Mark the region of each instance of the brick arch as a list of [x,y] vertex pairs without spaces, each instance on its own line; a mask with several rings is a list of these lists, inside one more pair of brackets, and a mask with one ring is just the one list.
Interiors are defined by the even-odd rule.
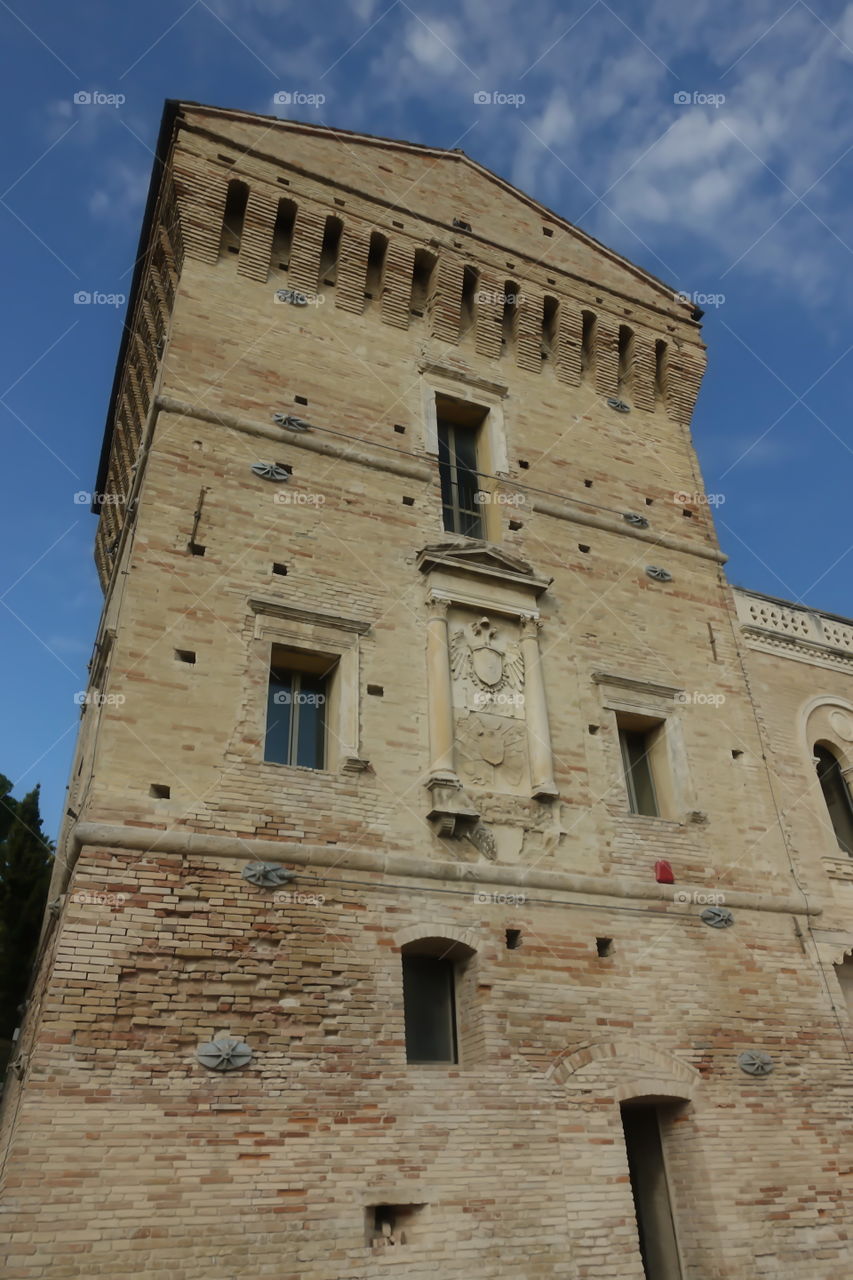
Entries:
[[608,1095],[618,1102],[638,1097],[660,1097],[688,1101],[692,1098],[701,1080],[699,1072],[673,1055],[627,1037],[588,1045],[562,1058],[552,1069],[551,1077],[572,1093],[602,1096]]
[[459,943],[475,952],[481,949],[480,942],[475,930],[469,929],[464,929],[452,924],[431,921],[410,926],[398,931],[394,936],[395,943],[400,949],[408,943],[430,938],[442,938]]

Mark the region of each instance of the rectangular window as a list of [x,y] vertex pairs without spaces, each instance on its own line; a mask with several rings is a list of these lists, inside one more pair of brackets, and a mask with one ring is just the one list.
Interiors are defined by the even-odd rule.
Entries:
[[475,538],[483,538],[483,524],[479,504],[480,480],[477,468],[476,430],[471,427],[459,425],[439,418],[438,425],[439,471],[440,477],[444,529]]
[[621,1113],[639,1240],[639,1246],[646,1280],[682,1280],[682,1275],[661,1139],[659,1108],[654,1104],[631,1103],[622,1104]]
[[407,1060],[412,1063],[456,1063],[458,1059],[456,1024],[454,966],[451,960],[427,955],[404,954],[402,958],[406,1050]]
[[318,769],[326,768],[326,710],[329,679],[326,673],[297,669],[277,664],[274,657],[269,678],[264,758],[267,762]]
[[619,738],[630,809],[632,813],[649,816],[660,816],[652,762],[656,737],[660,732],[660,727],[652,731],[619,725]]

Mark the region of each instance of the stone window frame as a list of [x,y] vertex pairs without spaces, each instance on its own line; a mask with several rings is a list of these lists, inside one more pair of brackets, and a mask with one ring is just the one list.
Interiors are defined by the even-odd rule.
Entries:
[[[441,396],[464,402],[485,410],[484,420],[478,428],[477,452],[478,470],[481,474],[481,490],[489,494],[497,489],[499,478],[509,478],[509,460],[503,403],[508,393],[508,386],[466,375],[441,366],[427,365],[421,367],[422,435],[420,443],[427,455],[439,460],[437,399]],[[486,542],[500,542],[502,535],[500,508],[497,503],[486,503],[481,515]],[[444,531],[450,536],[465,536]]]
[[324,769],[313,769],[303,766],[281,764],[264,760],[263,749],[266,727],[268,681],[264,681],[263,696],[258,698],[252,714],[259,740],[259,764],[266,770],[294,769],[313,774],[359,773],[370,767],[361,754],[361,689],[361,637],[370,631],[370,623],[262,599],[251,599],[248,604],[255,615],[252,640],[252,655],[265,671],[269,671],[274,648],[279,647],[309,656],[328,658],[333,665],[328,676],[329,698],[326,717],[326,751]]
[[[603,710],[610,712],[612,729],[608,776],[618,780],[624,796],[624,816],[645,823],[663,823],[683,826],[691,812],[697,812],[688,764],[681,711],[684,691],[678,688],[611,673],[598,671],[593,673],[593,681],[599,688]],[[635,716],[635,725],[660,726],[655,756],[651,763],[659,813],[655,815],[636,814],[630,809],[619,732]]]

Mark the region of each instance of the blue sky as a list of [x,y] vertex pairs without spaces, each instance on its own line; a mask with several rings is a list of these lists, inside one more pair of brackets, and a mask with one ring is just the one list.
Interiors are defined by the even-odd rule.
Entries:
[[[21,792],[41,780],[46,827],[57,830],[78,718],[74,695],[82,689],[101,602],[91,558],[96,519],[74,497],[92,486],[123,317],[121,303],[75,304],[76,292],[126,295],[163,100],[172,96],[463,149],[603,241],[687,293],[705,296],[709,367],[693,425],[708,492],[722,496],[716,519],[732,582],[839,613],[853,615],[851,510],[853,323],[853,134],[850,129],[853,64],[853,3],[683,0],[316,0],[310,5],[272,0],[150,0],[144,5],[0,0],[0,25],[7,63],[0,87],[6,129],[0,210],[5,253],[0,419],[3,434],[2,503],[4,560],[0,584],[5,683],[0,768]],[[275,93],[325,100],[276,107]]]

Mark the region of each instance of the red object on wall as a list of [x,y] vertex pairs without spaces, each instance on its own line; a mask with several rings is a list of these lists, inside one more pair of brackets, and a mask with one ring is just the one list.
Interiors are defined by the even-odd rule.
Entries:
[[670,884],[674,883],[674,874],[671,866],[669,862],[665,860],[659,860],[655,862],[655,875],[658,883]]

